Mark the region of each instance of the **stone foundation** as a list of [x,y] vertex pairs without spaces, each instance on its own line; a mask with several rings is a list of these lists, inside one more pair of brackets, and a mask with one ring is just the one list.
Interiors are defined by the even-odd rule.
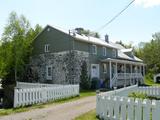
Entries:
[[[39,56],[33,57],[31,59],[30,65],[32,69],[38,73],[38,81],[44,83],[65,84],[75,84],[79,83],[80,79],[81,70],[81,66],[84,61],[86,62],[89,67],[89,53],[86,52],[76,51],[71,50],[73,51],[69,51],[54,53],[50,53],[40,54]],[[52,65],[52,80],[46,80],[46,66],[48,65]]]

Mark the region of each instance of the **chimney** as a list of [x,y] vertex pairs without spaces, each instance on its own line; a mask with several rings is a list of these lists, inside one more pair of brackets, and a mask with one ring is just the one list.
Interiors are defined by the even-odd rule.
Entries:
[[109,43],[109,37],[106,33],[105,38],[105,42]]

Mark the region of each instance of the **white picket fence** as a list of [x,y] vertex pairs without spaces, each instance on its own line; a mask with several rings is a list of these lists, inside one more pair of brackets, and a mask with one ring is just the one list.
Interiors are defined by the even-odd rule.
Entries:
[[99,96],[98,94],[97,99],[96,112],[100,119],[111,120],[159,120],[160,118],[159,114],[160,112],[160,102],[158,101],[154,101],[146,100],[146,99],[142,101],[141,99],[135,99],[126,97],[114,96]]
[[160,87],[158,86],[152,86],[150,87],[138,87],[138,88],[136,92],[147,94],[147,95],[160,97]]
[[35,83],[21,82],[17,82],[16,85],[17,88],[22,88],[20,89],[27,88],[34,88],[37,87],[35,88],[40,87],[49,87],[62,86],[59,84],[49,84],[39,83]]
[[44,103],[51,100],[56,100],[70,97],[79,95],[79,85],[58,85],[60,86],[44,87],[26,88],[20,89],[22,88],[15,88],[14,91],[14,107],[24,106],[33,104],[38,103]]
[[160,87],[139,87],[136,85],[132,86],[131,86],[116,90],[103,93],[99,94],[97,94],[96,103],[96,113],[101,119],[110,120],[160,120],[160,115],[159,117],[160,109],[160,101],[152,100],[153,101],[149,100],[145,99],[145,100],[140,99],[136,98],[138,99],[129,98],[128,95],[129,93],[136,92],[140,92],[145,93],[148,95],[156,96],[160,96]]
[[133,85],[133,86],[126,87],[119,89],[113,90],[115,91],[110,91],[99,94],[99,95],[104,96],[116,96],[114,95],[119,96],[128,96],[128,94],[133,92],[137,90],[138,86],[137,88],[137,85]]

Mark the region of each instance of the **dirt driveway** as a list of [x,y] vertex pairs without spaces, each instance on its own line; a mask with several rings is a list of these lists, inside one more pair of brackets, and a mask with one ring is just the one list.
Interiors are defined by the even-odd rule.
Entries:
[[71,120],[80,115],[89,111],[93,109],[95,109],[96,105],[96,97],[94,96],[90,96],[92,97],[88,97],[84,98],[71,102],[56,105],[52,105],[48,107],[39,109],[35,109],[30,111],[19,113],[8,115],[9,116],[0,117],[0,120]]

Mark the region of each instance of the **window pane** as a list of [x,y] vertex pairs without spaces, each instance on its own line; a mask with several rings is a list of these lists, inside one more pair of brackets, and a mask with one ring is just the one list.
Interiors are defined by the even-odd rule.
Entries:
[[106,56],[106,49],[107,48],[103,47],[103,56]]
[[45,46],[45,52],[49,52],[49,45],[47,43]]
[[107,71],[107,65],[105,64],[103,64],[103,72],[106,73]]
[[51,67],[48,67],[48,76],[51,76]]
[[97,52],[96,48],[97,49],[95,45],[92,45],[92,53],[95,54],[96,54],[96,50]]

